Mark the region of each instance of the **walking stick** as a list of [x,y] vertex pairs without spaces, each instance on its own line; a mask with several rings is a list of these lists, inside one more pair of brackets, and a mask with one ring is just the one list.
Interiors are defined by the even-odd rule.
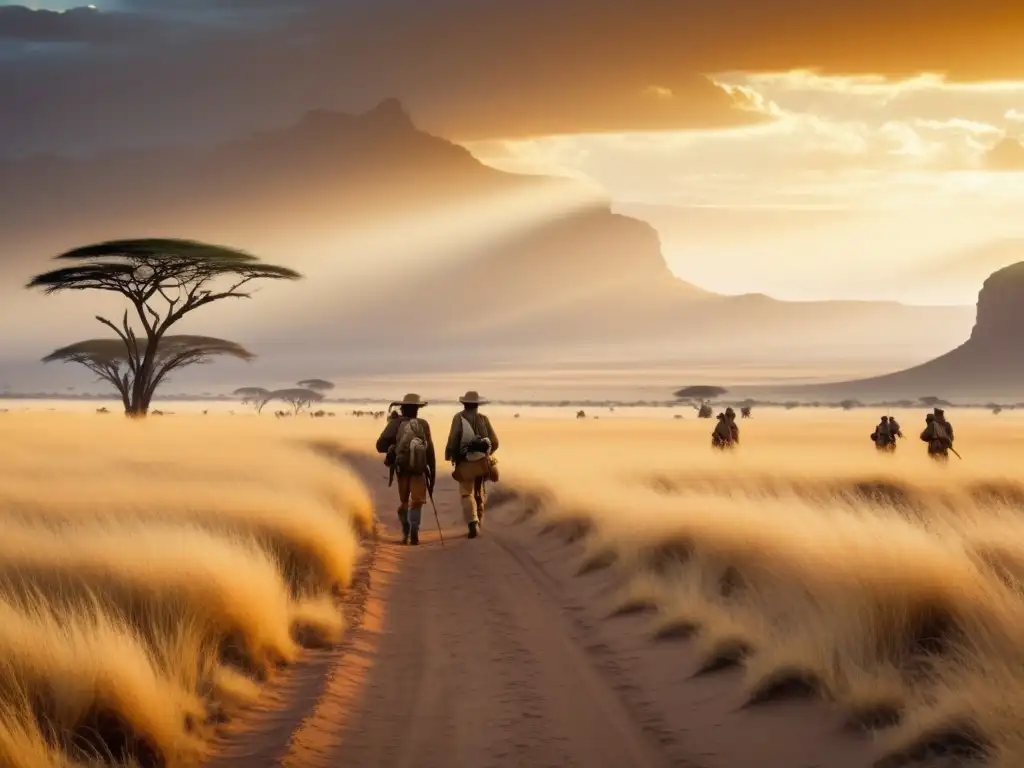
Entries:
[[435,520],[438,528],[440,540],[442,544],[442,547],[445,547],[442,529],[439,520],[436,504],[433,498],[432,490],[428,485],[428,494],[435,517]]

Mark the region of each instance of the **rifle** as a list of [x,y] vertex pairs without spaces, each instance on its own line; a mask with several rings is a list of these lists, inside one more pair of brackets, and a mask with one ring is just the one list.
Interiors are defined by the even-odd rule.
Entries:
[[388,449],[388,452],[385,456],[384,464],[389,468],[388,488],[392,486],[396,473],[394,451],[394,447]]

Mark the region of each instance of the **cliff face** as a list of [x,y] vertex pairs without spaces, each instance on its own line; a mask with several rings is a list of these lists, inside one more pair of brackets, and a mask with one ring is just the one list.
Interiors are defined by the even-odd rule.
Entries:
[[976,321],[965,350],[981,360],[981,356],[991,357],[990,364],[995,364],[997,352],[1017,356],[1024,350],[1024,262],[1020,262],[999,270],[986,279],[978,296]]
[[995,399],[1024,400],[1024,273],[1024,262],[1018,262],[995,272],[986,279],[978,295],[976,320],[969,339],[958,347],[943,355],[918,366],[884,376],[825,385],[800,388],[801,395],[915,398],[924,395],[936,395],[943,398],[972,400]]

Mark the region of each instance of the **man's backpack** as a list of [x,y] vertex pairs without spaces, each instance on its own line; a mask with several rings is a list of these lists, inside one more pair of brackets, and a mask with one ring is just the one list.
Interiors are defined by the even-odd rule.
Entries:
[[410,418],[401,422],[398,429],[395,451],[395,467],[399,473],[407,475],[423,475],[427,470],[427,442],[426,431],[422,421],[417,418]]
[[468,419],[462,416],[461,423],[459,457],[460,461],[473,461],[481,459],[489,455],[491,448],[489,439],[477,435]]

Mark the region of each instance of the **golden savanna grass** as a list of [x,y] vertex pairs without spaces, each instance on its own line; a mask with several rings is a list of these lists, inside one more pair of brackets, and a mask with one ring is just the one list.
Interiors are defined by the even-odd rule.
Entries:
[[343,619],[334,594],[350,582],[359,551],[359,535],[372,527],[372,506],[366,489],[350,470],[265,420],[184,416],[133,422],[114,416],[59,414],[4,414],[0,424],[0,765],[12,768],[73,768],[105,764],[178,765],[199,761],[214,725],[257,696],[261,682],[299,654],[299,641],[335,642],[343,632]]
[[940,467],[926,457],[919,435],[925,412],[898,414],[906,435],[895,455],[877,455],[868,437],[879,414],[871,411],[763,411],[742,422],[742,447],[728,455],[710,450],[709,435],[714,422],[686,419],[502,423],[504,481],[515,487],[548,526],[585,540],[584,571],[611,567],[622,580],[609,612],[653,608],[652,637],[691,634],[706,670],[741,663],[746,669],[751,704],[796,693],[828,699],[847,713],[851,726],[877,730],[883,762],[943,753],[1004,768],[1024,764],[1024,543],[1024,420],[1015,414],[949,410],[962,457]]
[[[1024,536],[1024,419],[1019,414],[948,410],[963,458],[940,467],[927,458],[919,437],[925,411],[896,412],[906,435],[895,455],[877,455],[868,437],[881,413],[864,409],[847,413],[825,409],[761,410],[742,422],[742,447],[728,455],[710,450],[711,420],[661,418],[581,420],[511,419],[491,410],[503,444],[499,456],[503,482],[546,527],[585,541],[584,572],[611,567],[622,585],[607,607],[609,613],[652,608],[651,638],[691,635],[704,669],[742,664],[751,704],[795,694],[819,696],[845,711],[851,727],[872,729],[878,736],[881,765],[940,754],[960,765],[973,761],[1006,768],[1024,765]],[[350,442],[370,446],[380,425],[350,423]]]

